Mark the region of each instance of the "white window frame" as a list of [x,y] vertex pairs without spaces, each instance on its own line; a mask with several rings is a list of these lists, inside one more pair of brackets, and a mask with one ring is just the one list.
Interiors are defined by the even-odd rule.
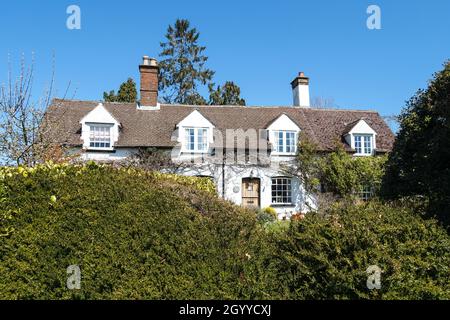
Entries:
[[358,193],[358,196],[360,200],[366,202],[372,199],[374,194],[373,187],[370,185],[363,185],[361,189]]
[[[354,143],[355,155],[360,156],[368,156],[373,155],[374,149],[374,136],[371,134],[353,134]],[[360,138],[360,145],[358,148],[357,145],[357,138]],[[366,146],[367,139],[368,137],[369,147]]]
[[[112,131],[113,125],[111,124],[89,123],[91,124],[87,124],[88,128],[89,128],[88,143],[88,149],[91,150],[113,150],[113,135]],[[102,142],[100,142],[92,141],[92,133],[94,128],[102,128],[102,129],[106,128],[109,133],[109,146],[101,147],[91,146],[92,143],[107,143],[106,141]],[[94,139],[101,139],[101,137],[97,137],[97,138],[94,137]],[[94,131],[94,135],[95,137],[95,129]]]
[[[289,130],[275,130],[274,132],[273,130],[274,144],[274,153],[277,154],[286,154],[291,155],[296,153],[297,149],[297,134],[299,134],[295,131]],[[288,134],[292,134],[293,135],[293,139],[292,143],[294,143],[289,146],[294,148],[293,149],[288,151],[287,138]],[[280,140],[282,143],[281,148],[280,150]],[[280,138],[280,133],[282,134],[281,139],[281,141]]]
[[[291,206],[293,203],[293,191],[292,185],[293,181],[292,178],[286,177],[272,177],[271,180],[271,201],[272,205],[277,206]],[[279,185],[281,187],[286,186],[286,190],[281,189],[280,191],[276,189]],[[282,194],[282,196],[278,195],[278,192],[286,192],[286,195]],[[281,180],[281,183],[279,183],[279,180]],[[286,201],[283,200],[286,198]],[[281,201],[278,200],[281,199]],[[275,190],[274,189],[275,186]]]
[[[208,128],[200,127],[185,127],[183,128],[184,132],[184,152],[193,153],[206,153],[208,152],[209,144],[209,130]],[[192,136],[189,134],[188,136],[188,132],[192,130],[194,131],[194,139],[193,143],[195,148],[191,149],[190,147],[192,143],[190,139],[188,138]],[[199,140],[200,136],[200,132],[202,132],[201,137],[202,135],[203,143]],[[201,143],[205,147],[203,148],[199,148],[199,147]]]

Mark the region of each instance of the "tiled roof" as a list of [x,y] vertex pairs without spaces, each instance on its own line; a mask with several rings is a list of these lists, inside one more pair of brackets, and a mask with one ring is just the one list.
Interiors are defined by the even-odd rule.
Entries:
[[[351,124],[363,118],[377,133],[377,151],[384,152],[391,150],[394,140],[394,134],[376,111],[368,111],[333,109],[321,109],[284,106],[275,107],[241,106],[197,106],[161,104],[160,110],[138,110],[135,103],[103,103],[104,107],[121,123],[121,131],[116,147],[171,147],[175,143],[170,139],[178,123],[196,109],[206,118],[210,120],[219,130],[232,129],[264,129],[283,113],[296,122],[311,140],[316,143],[320,150],[325,151],[334,149],[337,140],[344,144],[342,137],[344,130]],[[58,127],[65,131],[59,134],[63,143],[70,145],[81,145],[80,134],[81,129],[80,120],[98,105],[99,101],[86,101],[64,100],[55,99],[47,112],[49,123],[62,122]]]

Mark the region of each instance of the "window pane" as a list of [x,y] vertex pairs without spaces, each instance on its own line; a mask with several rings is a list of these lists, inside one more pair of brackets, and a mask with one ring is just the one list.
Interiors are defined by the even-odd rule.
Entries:
[[193,128],[189,128],[185,129],[185,140],[186,148],[191,151],[195,149],[195,133]]
[[275,134],[276,142],[275,140],[276,147],[276,151],[279,152],[283,152],[284,150],[284,141],[283,136],[284,136],[282,131],[276,131]]
[[364,185],[359,193],[359,196],[362,201],[369,201],[373,196],[373,188],[369,185]]
[[97,148],[109,148],[111,145],[111,137],[110,133],[111,131],[111,127],[107,126],[90,126],[90,130],[89,137],[90,141],[89,143],[90,147]]
[[295,133],[293,132],[286,132],[286,152],[295,152]]
[[292,196],[291,179],[287,178],[273,178],[272,181],[272,203],[275,204],[291,204],[292,202]]
[[363,137],[359,136],[355,136],[355,150],[357,154],[361,154],[362,152],[362,147],[361,138]]
[[369,136],[365,136],[364,139],[364,153],[367,154],[371,154],[372,152],[371,137]]
[[197,139],[198,143],[198,150],[201,151],[205,151],[207,148],[207,129],[198,129],[198,135]]

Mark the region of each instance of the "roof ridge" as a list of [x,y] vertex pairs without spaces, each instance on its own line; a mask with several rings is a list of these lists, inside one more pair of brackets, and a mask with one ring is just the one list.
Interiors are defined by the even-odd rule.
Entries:
[[290,109],[310,111],[310,110],[315,111],[326,111],[349,112],[379,113],[375,110],[371,109],[347,109],[339,108],[341,109],[333,108],[319,108],[303,107],[286,105],[284,106],[264,106],[260,105],[256,106],[252,105],[243,106],[229,105],[196,105],[174,104],[161,104],[161,106],[168,107],[172,106],[176,107],[205,108],[209,107],[212,108],[239,108],[246,109],[244,108],[264,109],[277,108],[282,109],[280,108]]
[[[307,112],[313,111],[314,112],[319,112],[323,111],[332,112],[346,112],[379,113],[378,111],[371,109],[361,109],[329,108],[321,108],[303,107],[288,105],[281,105],[277,106],[273,105],[269,105],[265,106],[261,105],[250,105],[246,106],[228,105],[199,105],[177,104],[160,104],[164,107],[169,107],[173,106],[175,107],[198,108],[224,108],[247,109],[284,109],[303,110]],[[75,102],[90,103],[117,104],[136,104],[133,102],[108,102],[101,100],[91,100],[71,99],[55,98],[51,101]]]

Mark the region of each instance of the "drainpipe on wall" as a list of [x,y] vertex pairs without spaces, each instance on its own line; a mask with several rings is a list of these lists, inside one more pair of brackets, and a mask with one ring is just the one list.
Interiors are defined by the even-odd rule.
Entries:
[[222,151],[223,155],[222,153],[222,198],[225,199],[225,157],[226,159],[225,154],[224,148]]

